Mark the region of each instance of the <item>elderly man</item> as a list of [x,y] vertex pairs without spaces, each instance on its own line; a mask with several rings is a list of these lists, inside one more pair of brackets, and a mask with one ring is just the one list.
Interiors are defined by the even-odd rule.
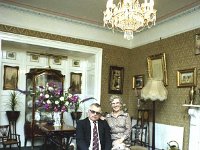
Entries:
[[76,134],[77,150],[111,150],[112,145],[110,133],[110,128],[108,124],[105,120],[101,120],[100,118],[101,114],[101,107],[98,103],[94,103],[92,104],[91,104],[89,109],[88,112],[88,117],[82,120],[78,121],[77,125]]

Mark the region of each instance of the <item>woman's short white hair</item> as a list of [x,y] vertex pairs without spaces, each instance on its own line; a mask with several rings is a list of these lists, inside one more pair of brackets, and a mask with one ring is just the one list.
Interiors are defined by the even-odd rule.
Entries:
[[114,100],[114,99],[118,99],[122,105],[123,103],[121,96],[116,95],[112,95],[109,100],[110,101],[110,105]]

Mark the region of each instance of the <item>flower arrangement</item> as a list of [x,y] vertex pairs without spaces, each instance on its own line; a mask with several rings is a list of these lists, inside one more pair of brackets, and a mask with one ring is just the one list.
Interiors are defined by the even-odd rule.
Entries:
[[80,103],[82,102],[80,98],[79,99],[78,95],[70,95],[68,99],[69,104],[68,105],[69,107],[68,108],[73,112],[78,112]]
[[80,104],[84,102],[92,99],[96,100],[95,98],[91,97],[81,100],[79,96],[75,94],[71,94],[69,88],[67,91],[63,91],[63,89],[55,83],[54,82],[50,82],[45,85],[47,86],[40,86],[36,87],[36,92],[35,94],[31,91],[25,91],[18,89],[18,91],[24,94],[29,95],[35,95],[36,97],[36,103],[37,107],[43,108],[47,111],[62,112],[66,112],[69,110],[72,112],[78,112]]
[[38,86],[36,90],[36,96],[37,98],[36,103],[38,107],[42,107],[46,110],[57,112],[59,111],[63,112],[68,111],[74,112],[78,112],[80,104],[88,100],[93,99],[94,99],[93,97],[87,98],[83,100],[81,100],[79,96],[75,94],[72,94],[67,91],[64,91],[58,86],[53,82],[48,82],[45,87],[43,86]]
[[57,112],[59,111],[63,112],[68,111],[69,100],[72,96],[73,97],[70,93],[64,91],[55,84],[57,83],[51,82],[50,82],[45,85],[47,86],[38,86],[36,90],[36,95],[37,99],[36,100],[36,104],[38,107],[42,107],[46,110]]

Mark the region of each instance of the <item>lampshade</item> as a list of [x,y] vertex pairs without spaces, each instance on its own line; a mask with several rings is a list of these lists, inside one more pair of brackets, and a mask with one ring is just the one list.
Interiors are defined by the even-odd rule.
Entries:
[[162,80],[158,80],[151,78],[149,78],[146,84],[141,91],[141,98],[143,98],[145,100],[149,99],[153,101],[158,100],[163,101],[163,100],[167,99],[167,95],[168,93],[164,85],[163,86],[163,82]]

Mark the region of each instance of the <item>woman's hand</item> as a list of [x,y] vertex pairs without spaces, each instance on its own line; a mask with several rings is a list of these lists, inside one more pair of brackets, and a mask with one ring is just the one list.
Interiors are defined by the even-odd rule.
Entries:
[[116,139],[118,140],[113,141],[113,145],[117,145],[123,143],[124,139],[122,138],[120,139]]

